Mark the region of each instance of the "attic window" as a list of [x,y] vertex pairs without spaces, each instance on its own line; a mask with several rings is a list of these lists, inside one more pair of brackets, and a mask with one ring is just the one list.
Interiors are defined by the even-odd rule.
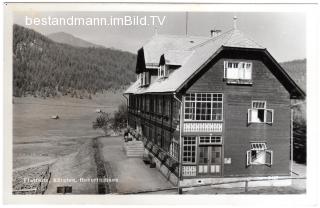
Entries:
[[149,72],[143,72],[139,74],[140,82],[141,86],[146,86],[150,84],[150,79]]
[[225,61],[224,64],[224,79],[227,80],[227,83],[234,84],[252,84],[252,63],[250,62],[230,61]]
[[167,65],[160,65],[158,69],[158,77],[168,77],[169,74],[168,67]]

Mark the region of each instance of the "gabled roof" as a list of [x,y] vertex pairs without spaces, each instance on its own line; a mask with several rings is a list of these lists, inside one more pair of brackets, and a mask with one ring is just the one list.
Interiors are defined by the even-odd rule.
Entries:
[[[175,70],[166,78],[157,78],[147,87],[139,87],[139,79],[125,91],[126,94],[133,93],[139,94],[140,93],[155,93],[176,92],[180,90],[183,85],[203,67],[218,54],[227,47],[259,50],[266,51],[266,49],[254,41],[244,36],[244,34],[236,29],[234,29],[213,38],[198,38],[198,44],[190,44],[189,39],[185,37],[170,39],[170,40],[164,35],[164,41],[158,36],[155,40],[161,41],[157,44],[152,41],[147,44],[147,50],[145,50],[145,57],[150,62],[153,58],[159,60],[160,56],[167,53],[172,50],[183,51],[190,54],[184,62],[181,67]],[[298,87],[289,76],[289,81],[292,82],[294,87]],[[285,72],[278,63],[276,66],[281,68],[279,70]],[[164,42],[164,49],[159,49]],[[154,46],[156,51],[151,51]],[[177,43],[171,42],[175,39]],[[173,48],[169,48],[171,44]],[[150,51],[151,55],[147,55]],[[299,88],[298,91],[303,91]],[[172,57],[174,55],[168,55]]]

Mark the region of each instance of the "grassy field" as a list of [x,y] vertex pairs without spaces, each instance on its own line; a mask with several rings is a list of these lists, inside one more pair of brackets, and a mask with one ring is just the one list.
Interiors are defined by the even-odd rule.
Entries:
[[[74,152],[87,140],[104,134],[101,130],[92,130],[92,123],[97,116],[96,109],[100,109],[106,112],[111,112],[115,111],[120,103],[125,101],[121,94],[106,93],[93,96],[92,100],[86,99],[79,99],[67,97],[48,98],[46,99],[30,97],[17,98],[13,98],[13,168],[15,169],[34,165],[48,161],[51,161]],[[61,119],[50,119],[54,115],[58,115]]]

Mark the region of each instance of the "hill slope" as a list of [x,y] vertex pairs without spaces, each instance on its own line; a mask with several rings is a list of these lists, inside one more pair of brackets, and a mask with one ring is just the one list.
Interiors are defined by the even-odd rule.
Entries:
[[55,42],[41,34],[32,30],[18,25],[14,25],[13,30],[13,96],[20,96],[30,94],[46,97],[50,96],[54,96],[58,93],[76,95],[87,93],[91,94],[101,90],[111,90],[123,88],[135,79],[135,75],[134,71],[136,63],[136,56],[130,53],[106,48],[85,48],[72,46]]
[[92,47],[99,48],[103,48],[105,47],[95,44],[94,44],[90,42],[83,40],[72,35],[64,32],[56,32],[58,33],[53,33],[46,36],[48,37],[52,40],[58,43],[62,43],[71,45],[77,47]]

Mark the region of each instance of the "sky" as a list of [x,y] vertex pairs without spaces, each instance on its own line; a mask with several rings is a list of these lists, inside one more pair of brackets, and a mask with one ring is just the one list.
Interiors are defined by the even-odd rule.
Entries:
[[[57,32],[65,32],[93,43],[134,53],[156,33],[161,34],[198,36],[210,36],[210,29],[218,29],[225,32],[233,28],[233,17],[237,15],[237,28],[242,31],[245,35],[266,48],[278,62],[290,61],[290,60],[306,58],[306,18],[304,13],[261,13],[245,12],[247,13],[235,12],[232,13],[228,12],[194,12],[186,14],[185,12],[148,12],[141,12],[137,13],[131,12],[34,12],[20,12],[14,14],[14,23],[31,28],[45,35]],[[86,25],[80,26],[68,26],[31,25],[26,25],[26,16],[30,18],[49,18],[68,18],[72,17],[95,18],[99,18],[104,17],[108,19],[112,17],[122,17],[126,16],[135,17],[137,16],[142,17],[147,16],[149,21],[151,16],[159,16],[160,20],[164,19],[163,25],[158,24],[143,26],[139,25],[131,26],[90,26]]]

